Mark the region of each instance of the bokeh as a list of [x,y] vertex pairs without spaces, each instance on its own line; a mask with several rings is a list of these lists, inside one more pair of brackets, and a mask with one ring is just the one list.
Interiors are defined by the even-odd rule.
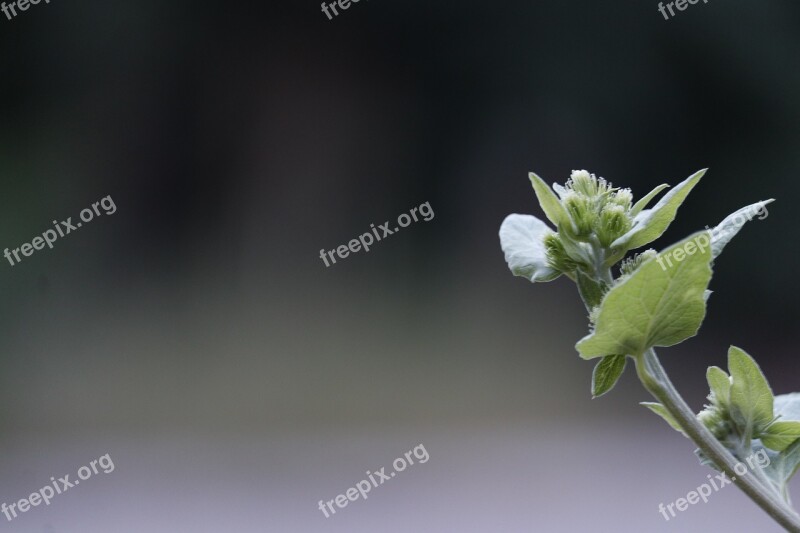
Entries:
[[[108,452],[116,467],[2,525],[10,532],[636,532],[781,531],[768,516],[732,486],[666,523],[657,509],[702,484],[711,471],[697,463],[691,443],[637,403],[650,400],[630,369],[613,392],[592,401],[589,389],[592,364],[579,359],[573,344],[588,332],[587,315],[572,285],[563,279],[537,286],[510,275],[499,246],[498,226],[509,212],[541,214],[526,176],[529,171],[563,184],[572,169],[587,169],[640,196],[661,183],[675,184],[701,168],[710,168],[658,245],[662,248],[752,202],[775,197],[767,218],[749,223],[716,262],[707,320],[697,338],[660,354],[674,382],[695,410],[704,405],[706,366],[724,364],[728,345],[736,344],[756,356],[776,393],[799,391],[798,270],[800,131],[800,5],[791,1],[697,3],[665,21],[652,1],[480,2],[363,0],[329,21],[316,2],[52,1],[32,6],[11,21],[0,14],[0,248],[16,248],[109,195],[117,208],[13,266],[4,261],[0,278],[0,501],[11,503]],[[327,519],[317,507],[422,442],[431,460],[415,466]],[[318,256],[426,201],[436,214],[328,267]]]

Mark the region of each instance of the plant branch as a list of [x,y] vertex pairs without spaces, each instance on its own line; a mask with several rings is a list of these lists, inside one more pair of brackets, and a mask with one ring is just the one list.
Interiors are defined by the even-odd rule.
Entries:
[[755,476],[738,476],[735,471],[737,460],[696,417],[694,413],[674,387],[660,363],[653,348],[634,358],[638,376],[645,387],[672,415],[685,433],[700,449],[723,472],[761,508],[789,532],[800,533],[800,517],[789,507],[775,495],[771,486],[766,486]]
[[[687,436],[744,492],[770,516],[791,533],[800,533],[800,517],[774,491],[774,485],[762,483],[763,476],[738,476],[734,469],[739,461],[696,417],[694,413],[674,387],[660,363],[653,348],[634,358],[639,379],[645,387],[673,416]],[[596,267],[596,278],[603,281],[610,280],[609,285],[613,284],[613,277],[609,269]],[[579,289],[586,303],[588,295],[583,294]]]

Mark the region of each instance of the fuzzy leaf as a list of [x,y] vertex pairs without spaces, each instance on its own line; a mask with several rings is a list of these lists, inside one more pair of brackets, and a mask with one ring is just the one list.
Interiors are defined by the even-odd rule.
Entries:
[[531,172],[529,176],[534,190],[541,207],[548,219],[556,226],[568,222],[569,220],[568,214],[553,190],[537,175]]
[[661,184],[652,190],[652,191],[635,203],[631,210],[630,215],[634,217],[642,211],[652,200],[655,196],[663,190],[670,187],[666,184]]
[[[800,466],[800,440],[796,440],[778,455],[776,467],[780,472],[784,481],[788,481],[797,471]],[[796,421],[800,420],[800,393],[790,393],[775,397],[774,404],[775,414],[780,416],[780,421],[785,421],[789,420]]]
[[796,440],[800,437],[800,421],[783,421],[779,420],[771,424],[760,437],[763,444],[767,447],[776,451],[782,451],[792,444]]
[[610,355],[602,358],[595,367],[592,378],[592,393],[593,399],[601,396],[611,390],[615,385],[623,373],[627,362],[625,355]]
[[593,263],[593,250],[591,244],[584,242],[579,242],[571,229],[572,223],[570,222],[565,225],[560,225],[557,227],[559,236],[562,236],[561,241],[567,255],[574,261],[585,265],[589,265]]
[[774,400],[774,406],[775,414],[780,416],[780,420],[793,420],[800,421],[800,393],[790,393],[776,396]]
[[600,304],[605,292],[605,285],[596,281],[578,269],[576,273],[576,280],[579,290],[579,292],[588,310],[590,310]]
[[[757,438],[753,443],[753,452],[758,453],[766,453],[772,462],[762,470],[779,486],[785,485],[796,472],[800,464],[800,439],[795,440],[779,453],[764,447],[764,443]],[[778,422],[793,421],[800,421],[800,393],[793,393],[776,396],[774,400],[774,409],[775,415],[780,417]]]
[[640,402],[640,405],[647,407],[652,411],[662,417],[672,428],[681,433],[685,436],[684,432],[671,414],[667,410],[662,404],[653,402]]
[[765,206],[775,200],[770,199],[752,204],[738,210],[727,217],[711,231],[711,240],[712,256],[715,258],[719,256],[726,245],[741,229],[745,223],[749,221],[758,214],[766,213]]
[[696,184],[705,173],[707,168],[697,172],[682,182],[663,196],[659,202],[652,208],[643,210],[635,216],[631,230],[611,243],[611,248],[636,249],[653,241],[662,235],[673,221],[680,206]]
[[543,282],[550,281],[558,277],[561,273],[549,266],[543,241],[545,236],[554,232],[547,227],[545,223],[531,215],[511,214],[506,217],[501,226],[499,234],[502,248],[509,267],[514,275],[524,277],[533,282],[539,281]]
[[713,366],[708,368],[707,373],[707,379],[710,389],[718,403],[725,406],[730,404],[730,395],[731,383],[728,374],[719,367]]
[[728,354],[728,368],[733,379],[730,393],[731,415],[733,419],[748,436],[752,437],[760,433],[773,421],[773,407],[774,401],[773,394],[766,379],[754,359],[741,349],[731,345]]
[[788,481],[797,471],[800,466],[800,440],[797,440],[779,454],[778,461],[778,466],[780,469],[783,479],[788,482]]
[[[582,339],[575,347],[585,359],[616,354],[639,355],[651,347],[675,345],[696,334],[705,316],[706,309],[705,292],[712,275],[710,248],[695,248],[692,255],[685,254],[682,261],[675,260],[669,265],[656,259],[648,260],[627,278],[616,285],[607,293],[601,304],[594,332]],[[665,250],[660,256],[673,257],[672,253],[705,232],[691,236]]]

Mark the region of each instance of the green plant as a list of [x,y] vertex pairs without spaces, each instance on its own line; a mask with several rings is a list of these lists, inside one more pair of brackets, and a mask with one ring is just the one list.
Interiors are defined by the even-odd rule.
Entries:
[[[556,231],[532,215],[511,214],[503,222],[500,229],[501,245],[511,272],[534,282],[548,282],[563,275],[574,281],[588,311],[591,331],[575,345],[582,359],[599,359],[592,375],[592,393],[595,398],[611,390],[624,371],[628,358],[634,362],[638,378],[658,402],[644,404],[696,444],[701,462],[727,474],[751,498],[787,530],[800,533],[800,518],[791,507],[787,485],[800,464],[800,393],[775,397],[756,362],[744,350],[731,346],[728,355],[729,374],[717,367],[708,368],[709,404],[696,415],[673,387],[653,348],[673,346],[695,335],[704,321],[713,261],[748,219],[765,212],[770,200],[758,202],[734,212],[713,229],[698,232],[658,253],[649,249],[624,259],[628,252],[652,243],[666,231],[687,196],[706,172],[698,171],[663,196],[651,209],[648,205],[667,185],[659,186],[635,203],[629,189],[619,189],[585,171],[574,171],[566,184],[549,186],[534,173],[529,176],[542,209]],[[753,470],[753,475],[736,475],[734,468],[748,456],[761,450],[772,460],[766,468]],[[615,278],[612,269],[619,263],[618,274]]]

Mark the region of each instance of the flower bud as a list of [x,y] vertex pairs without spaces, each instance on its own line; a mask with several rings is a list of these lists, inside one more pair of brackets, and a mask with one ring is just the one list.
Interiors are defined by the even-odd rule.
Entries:
[[626,211],[630,211],[632,205],[633,197],[630,189],[621,189],[609,197],[609,201],[624,208]]
[[650,259],[657,257],[657,252],[653,249],[648,249],[641,253],[633,255],[634,256],[624,259],[620,264],[620,272],[623,277],[631,274],[645,262]]
[[604,178],[599,178],[585,170],[579,170],[571,172],[571,177],[566,185],[568,189],[571,189],[589,198],[593,198],[599,195],[604,194],[612,190]]
[[722,440],[729,435],[732,428],[722,412],[713,406],[707,406],[704,410],[697,414],[697,418],[718,440]]
[[575,271],[578,265],[575,261],[571,259],[567,253],[559,235],[557,234],[548,234],[544,239],[544,244],[548,262],[551,267],[563,273],[571,273]]
[[562,202],[573,223],[573,227],[576,237],[588,237],[592,232],[596,217],[591,200],[585,195],[569,189],[566,193]]
[[614,203],[608,203],[603,206],[598,222],[595,226],[595,232],[600,242],[603,246],[608,247],[615,240],[627,232],[632,227],[632,222],[625,208]]

